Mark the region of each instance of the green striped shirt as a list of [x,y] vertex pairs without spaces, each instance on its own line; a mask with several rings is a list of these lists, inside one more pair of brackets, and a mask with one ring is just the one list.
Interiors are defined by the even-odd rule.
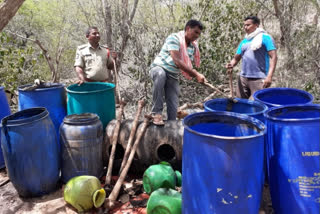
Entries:
[[[161,49],[160,53],[157,55],[155,59],[151,65],[151,68],[158,66],[162,67],[170,76],[177,79],[180,73],[179,69],[175,64],[171,56],[170,51],[175,51],[173,50],[179,51],[180,49],[180,44],[178,36],[178,33],[174,33],[170,35],[169,35]],[[190,43],[187,48],[188,54],[189,57],[192,62],[194,58],[195,47]]]

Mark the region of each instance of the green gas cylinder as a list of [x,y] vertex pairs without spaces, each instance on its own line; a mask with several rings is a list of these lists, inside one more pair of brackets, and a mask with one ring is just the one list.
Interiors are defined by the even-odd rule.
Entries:
[[158,164],[154,165],[152,165],[144,172],[143,179],[143,185],[145,192],[149,194],[158,189],[159,188],[168,188],[175,189],[176,185],[181,187],[181,173],[178,171],[174,171],[169,163],[163,161]]
[[172,189],[160,188],[153,192],[150,197],[147,204],[147,214],[181,214],[182,210],[181,205],[182,201],[182,197],[180,193]]
[[69,180],[66,185],[64,189],[64,198],[66,202],[70,204],[80,212],[86,211],[94,207],[98,208],[99,207],[104,203],[106,196],[105,189],[101,188],[101,184],[100,182],[96,177],[92,176],[78,176]]

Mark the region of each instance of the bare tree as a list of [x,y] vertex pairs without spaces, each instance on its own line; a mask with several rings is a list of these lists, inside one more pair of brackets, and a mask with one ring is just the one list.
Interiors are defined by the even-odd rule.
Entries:
[[120,68],[121,68],[121,63],[123,59],[124,55],[124,52],[127,46],[127,43],[130,36],[130,31],[132,24],[133,19],[135,15],[136,9],[138,5],[139,0],[134,0],[133,6],[129,15],[128,10],[129,10],[128,5],[128,0],[122,0],[122,18],[121,23],[122,21],[121,28],[121,33],[122,41],[120,47],[120,51],[122,54],[120,54],[117,66]]
[[0,20],[0,31],[2,31],[2,30],[14,16],[18,10],[25,0],[13,0],[7,1],[7,0],[0,4],[0,15],[1,13]]
[[112,49],[113,48],[112,33],[112,20],[111,5],[109,1],[107,0],[102,0],[103,14],[104,21],[105,25],[105,34],[107,46]]

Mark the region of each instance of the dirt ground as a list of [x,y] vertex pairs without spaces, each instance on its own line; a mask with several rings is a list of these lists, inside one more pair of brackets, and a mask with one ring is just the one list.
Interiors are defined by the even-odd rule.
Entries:
[[[47,195],[41,197],[27,198],[21,198],[10,181],[8,181],[8,177],[5,169],[0,169],[0,214],[74,214],[79,213],[73,207],[65,202],[63,198],[63,191],[64,185],[60,185],[60,188],[53,192]],[[108,214],[146,214],[146,206],[149,196],[141,191],[142,189],[142,181],[138,181],[139,185],[140,186],[134,185],[135,189],[133,193],[132,192],[128,194],[124,191],[120,192],[119,200],[116,205],[111,211],[103,207],[97,209],[93,209],[85,213]],[[118,177],[113,177],[111,182],[115,182]]]
[[78,213],[68,206],[67,207],[63,197],[63,193],[62,189],[58,189],[58,190],[50,194],[41,197],[35,198],[23,198],[19,197],[17,192],[10,181],[8,183],[4,184],[8,179],[5,169],[1,169],[0,172],[0,184],[3,184],[0,187],[0,213],[5,214],[22,214],[31,213],[38,214],[47,213],[58,214],[62,213],[73,214]]
[[[4,168],[0,172],[0,213],[3,214],[74,214],[78,212],[70,205],[66,204],[63,198],[63,187],[61,184],[61,188],[50,194],[41,197],[31,198],[23,198],[19,197],[17,192],[10,181],[8,181],[8,177]],[[140,191],[134,192],[140,194],[132,200],[132,195],[124,194],[120,195],[120,199],[123,203],[119,202],[116,208],[112,210],[108,210],[104,208],[90,210],[90,211],[86,213],[108,214],[145,214],[147,201],[149,196],[139,190]],[[259,214],[274,214],[271,204],[271,202],[268,185],[264,187],[263,200],[261,206],[263,212],[259,212]]]

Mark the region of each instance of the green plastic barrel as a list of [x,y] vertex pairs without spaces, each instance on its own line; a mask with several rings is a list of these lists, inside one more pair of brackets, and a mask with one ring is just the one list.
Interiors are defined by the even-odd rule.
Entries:
[[114,93],[115,85],[110,83],[98,82],[88,82],[80,85],[76,84],[70,85],[67,89],[68,96],[67,107],[67,115],[75,114],[90,113],[94,113],[99,116],[104,128],[106,127],[109,122],[115,118],[115,98]]

